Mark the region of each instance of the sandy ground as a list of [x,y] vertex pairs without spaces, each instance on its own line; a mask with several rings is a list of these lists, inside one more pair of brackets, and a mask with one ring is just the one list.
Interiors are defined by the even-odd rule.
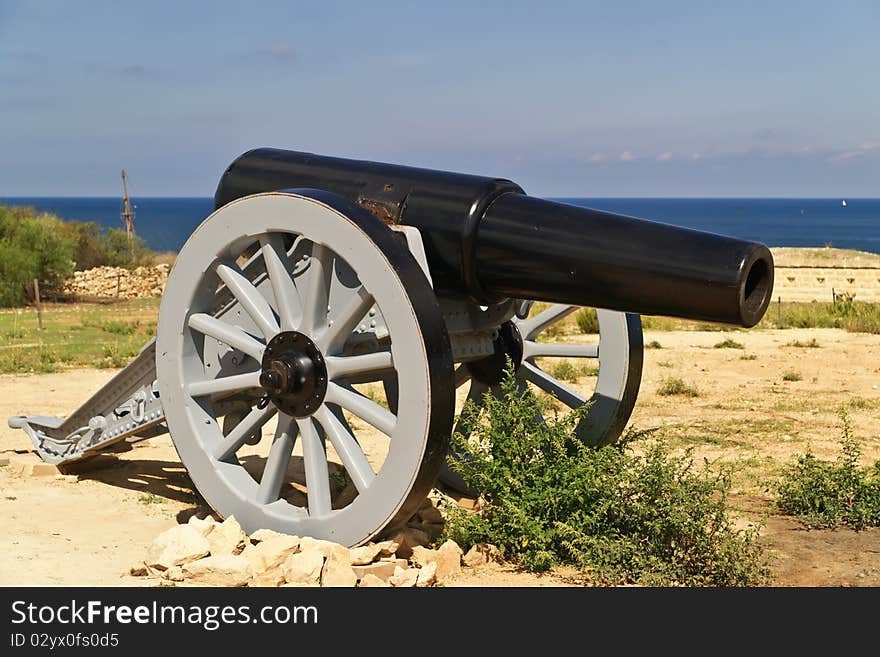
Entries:
[[[736,463],[733,502],[748,521],[765,521],[763,536],[773,558],[775,586],[880,586],[880,528],[864,531],[808,531],[792,520],[770,514],[769,484],[783,466],[808,447],[827,459],[836,455],[841,429],[838,409],[847,405],[855,435],[860,439],[866,463],[880,459],[880,336],[847,333],[840,330],[813,329],[722,332],[646,332],[645,342],[658,341],[662,348],[647,349],[641,394],[630,425],[643,429],[660,426],[676,447],[694,449],[694,457]],[[138,585],[142,580],[128,576],[128,568],[140,559],[151,540],[164,529],[197,513],[206,513],[169,439],[165,437],[137,444],[133,450],[83,466],[77,473],[44,477],[24,477],[0,467],[0,585]],[[0,376],[0,417],[28,413],[65,416],[114,373],[110,370],[76,370],[52,375]],[[571,584],[564,570],[539,577],[502,565],[466,571],[454,586],[554,586]],[[31,448],[25,433],[5,427],[0,427],[0,459]],[[697,387],[701,394],[694,399],[656,394],[665,378],[675,376]],[[742,344],[745,349],[712,347],[727,337]],[[815,338],[819,348],[789,346],[796,341],[806,343]],[[574,387],[587,391],[593,380],[584,377]],[[795,370],[801,380],[785,382],[782,375]]]

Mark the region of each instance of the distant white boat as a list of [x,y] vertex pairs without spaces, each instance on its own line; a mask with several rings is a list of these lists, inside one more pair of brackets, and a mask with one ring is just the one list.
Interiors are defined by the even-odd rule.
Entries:
[[846,200],[845,199],[841,201],[842,206],[845,207],[847,206]]

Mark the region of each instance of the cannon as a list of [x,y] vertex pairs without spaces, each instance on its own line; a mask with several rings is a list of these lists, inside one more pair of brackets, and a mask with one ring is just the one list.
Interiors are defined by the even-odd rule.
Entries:
[[[509,180],[266,148],[248,151],[230,164],[216,187],[215,211],[196,229],[179,252],[161,301],[156,335],[133,361],[67,419],[16,415],[9,423],[27,432],[43,460],[66,464],[167,432],[200,494],[222,516],[234,515],[247,531],[264,528],[356,545],[407,523],[438,480],[458,489],[464,484],[446,464],[457,404],[498,393],[507,362],[513,364],[520,387],[533,386],[572,408],[590,402],[590,411],[577,428],[578,437],[595,446],[616,441],[628,421],[638,394],[642,364],[641,313],[751,326],[759,322],[771,300],[773,257],[763,244],[535,198]],[[582,308],[595,308],[599,333],[563,340],[555,329],[563,319]],[[579,359],[599,365],[585,387],[570,385],[552,375],[553,359]]]

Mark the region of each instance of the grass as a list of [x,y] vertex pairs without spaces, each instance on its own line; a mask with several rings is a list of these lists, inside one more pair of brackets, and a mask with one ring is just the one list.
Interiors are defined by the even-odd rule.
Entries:
[[550,375],[559,380],[575,383],[583,376],[597,376],[599,370],[598,366],[585,364],[577,365],[566,359],[565,359],[554,363],[546,370]]
[[644,345],[646,349],[661,349],[663,348],[662,344],[658,341],[657,340],[653,340]]
[[671,377],[664,380],[657,393],[663,396],[672,396],[674,395],[690,397],[696,397],[700,396],[699,390],[695,387],[684,382],[681,378],[675,377]]
[[802,381],[802,375],[798,371],[794,370],[789,370],[784,373],[782,377],[783,381],[791,382]]
[[154,333],[160,299],[139,299],[110,304],[45,304],[43,312],[43,330],[38,330],[36,313],[33,308],[15,309],[0,313],[0,373],[48,373],[71,367],[124,367]]
[[572,431],[588,412],[587,405],[567,415],[540,421],[538,402],[530,391],[519,394],[512,369],[503,383],[501,399],[488,395],[481,407],[467,404],[460,420],[474,440],[468,441],[458,434],[453,439],[459,452],[466,456],[452,463],[468,485],[481,492],[481,510],[476,514],[449,504],[445,534],[466,549],[482,541],[498,545],[506,558],[529,570],[543,571],[558,565],[573,566],[586,582],[598,584],[639,584],[651,586],[742,586],[766,583],[769,572],[758,538],[758,528],[738,529],[731,514],[727,496],[731,483],[725,471],[710,473],[708,466],[696,467],[688,454],[674,456],[661,438],[633,448],[647,433],[630,432],[619,444],[592,449],[576,439]]
[[729,338],[715,344],[713,348],[720,349],[724,348],[741,349],[745,349],[744,345]]
[[850,299],[833,302],[785,302],[772,304],[757,328],[840,328],[853,332],[880,333],[880,304],[860,302]]
[[757,359],[757,355],[755,354],[742,354],[739,359],[741,360],[748,361],[752,361]]
[[797,458],[796,462],[786,468],[781,479],[777,484],[775,505],[781,513],[799,518],[806,526],[834,528],[843,525],[859,530],[869,526],[880,526],[880,461],[875,462],[872,467],[861,467],[861,449],[853,434],[851,424],[846,413],[843,409],[840,413],[843,426],[839,455],[835,461],[827,461],[817,458],[809,449]]
[[805,348],[820,348],[821,346],[814,337],[808,341],[804,341],[796,340],[788,342],[784,346],[788,347]]

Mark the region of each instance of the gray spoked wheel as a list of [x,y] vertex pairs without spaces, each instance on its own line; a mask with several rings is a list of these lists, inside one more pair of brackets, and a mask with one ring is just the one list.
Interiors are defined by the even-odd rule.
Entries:
[[[406,246],[378,219],[343,198],[314,189],[248,196],[220,208],[199,227],[180,251],[163,295],[158,322],[157,373],[161,397],[173,443],[199,492],[223,516],[234,515],[247,532],[262,528],[356,545],[409,520],[434,483],[448,444],[454,408],[451,351],[439,308],[427,279]],[[403,392],[395,412],[374,392],[390,376]]]
[[[592,403],[588,415],[576,429],[577,436],[587,444],[596,446],[613,443],[620,436],[634,408],[640,384],[643,359],[643,342],[640,317],[635,314],[597,309],[598,335],[586,335],[576,342],[563,342],[552,338],[552,328],[581,307],[558,303],[525,319],[512,319],[522,351],[522,361],[516,373],[521,389],[530,384],[536,389],[552,396],[569,408],[576,408],[588,402]],[[469,386],[465,399],[480,405],[486,393],[500,395],[500,386],[481,381],[466,364],[459,365],[455,373],[456,387]],[[444,463],[439,479],[450,488],[469,494],[474,494],[455,471]],[[571,378],[584,378],[577,388],[556,378],[563,362]],[[461,426],[455,430],[466,436]],[[543,335],[551,334],[545,340],[538,340]]]

